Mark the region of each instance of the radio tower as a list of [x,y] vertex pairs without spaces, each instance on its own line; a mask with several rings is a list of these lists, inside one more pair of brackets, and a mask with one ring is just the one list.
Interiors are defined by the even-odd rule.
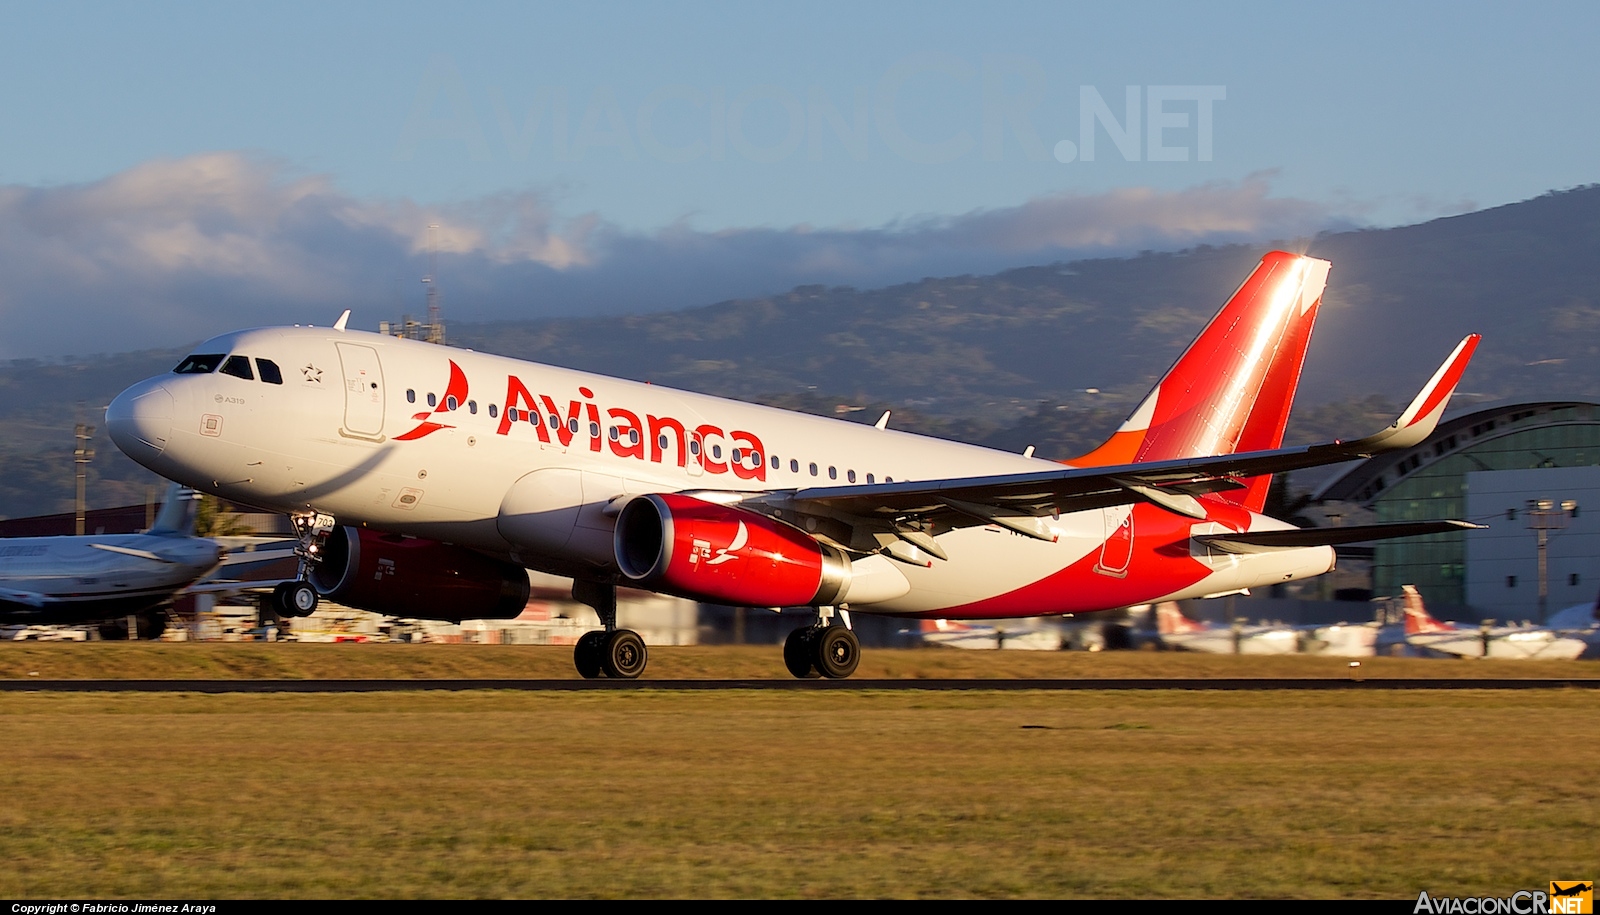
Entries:
[[429,273],[423,280],[426,290],[427,311],[426,342],[440,344],[445,344],[445,334],[438,299],[438,289],[435,281],[436,259],[436,232],[439,227],[436,223],[429,226]]

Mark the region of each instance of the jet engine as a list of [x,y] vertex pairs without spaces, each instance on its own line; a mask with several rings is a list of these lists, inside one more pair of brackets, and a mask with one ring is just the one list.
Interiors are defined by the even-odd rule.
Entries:
[[522,567],[448,544],[345,526],[330,533],[321,559],[310,575],[310,582],[321,596],[352,607],[400,617],[453,621],[468,619],[511,619],[521,614],[531,594],[527,572]]
[[785,523],[751,511],[675,494],[650,494],[628,501],[617,519],[614,537],[615,558],[623,575],[645,588],[718,604],[771,607],[836,605],[848,598],[859,604],[900,597],[910,589],[906,577],[880,556],[852,562],[843,551]]

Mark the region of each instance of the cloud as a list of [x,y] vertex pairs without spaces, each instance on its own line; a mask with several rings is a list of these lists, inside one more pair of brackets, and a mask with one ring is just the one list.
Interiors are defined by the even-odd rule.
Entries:
[[148,162],[94,183],[50,187],[0,186],[0,313],[8,330],[0,338],[0,359],[179,345],[239,327],[278,323],[329,323],[344,307],[355,311],[355,327],[422,311],[422,277],[433,249],[448,319],[477,321],[575,314],[648,312],[779,292],[804,284],[876,286],[936,275],[988,272],[1028,264],[1218,243],[1301,237],[1339,223],[1324,207],[1306,201],[1273,197],[1270,174],[1174,191],[1130,187],[1101,194],[1052,194],[1016,206],[910,220],[870,229],[761,228],[700,231],[681,224],[646,233],[625,231],[596,213],[564,217],[536,193],[510,193],[444,206],[351,197],[320,176],[301,175],[280,161],[226,152]]

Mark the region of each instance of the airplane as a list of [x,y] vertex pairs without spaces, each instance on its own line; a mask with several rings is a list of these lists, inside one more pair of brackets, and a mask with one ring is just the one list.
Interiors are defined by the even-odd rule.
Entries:
[[1298,625],[1269,624],[1226,626],[1202,623],[1185,617],[1176,602],[1166,601],[1155,606],[1159,636],[1164,646],[1209,653],[1268,655],[1303,653],[1347,657],[1369,657],[1374,655],[1378,629],[1368,624]]
[[1547,659],[1568,660],[1578,658],[1590,645],[1579,635],[1536,626],[1465,626],[1437,620],[1428,613],[1418,590],[1413,585],[1402,585],[1406,640],[1413,648],[1463,657],[1480,658]]
[[176,596],[222,564],[224,550],[214,541],[194,536],[198,492],[175,485],[171,488],[150,530],[139,534],[33,537],[0,539],[0,623],[19,626],[66,625],[101,622],[102,633],[121,636],[128,616],[135,616],[138,634],[154,639],[165,627],[165,615],[159,610]]
[[974,624],[943,619],[921,620],[920,633],[923,643],[965,649],[1062,650],[1066,637],[1061,626],[1043,622],[1022,619],[995,621],[989,624]]
[[1301,635],[1295,628],[1286,626],[1258,625],[1225,626],[1202,623],[1184,616],[1175,601],[1162,601],[1155,606],[1160,640],[1165,647],[1207,653],[1265,655],[1293,654],[1298,652]]
[[106,409],[109,435],[130,458],[162,475],[239,503],[289,514],[299,537],[298,575],[273,597],[285,615],[310,612],[319,597],[413,618],[505,618],[521,612],[530,569],[573,578],[573,598],[594,608],[605,626],[576,645],[574,663],[583,677],[637,678],[649,657],[639,634],[615,626],[615,590],[619,584],[711,603],[758,607],[811,606],[816,618],[786,638],[784,664],[794,676],[848,677],[861,658],[849,615],[859,611],[917,619],[990,619],[1092,612],[1169,599],[1217,596],[1324,573],[1334,566],[1333,544],[1464,529],[1465,521],[1432,521],[1302,530],[1262,514],[1271,474],[1352,460],[1419,443],[1435,428],[1478,342],[1476,334],[1463,339],[1392,426],[1362,439],[1286,448],[1281,442],[1330,264],[1280,250],[1267,255],[1121,427],[1098,449],[1068,463],[890,430],[795,413],[637,382],[348,329],[348,310],[332,325],[249,329],[208,339],[171,371],[125,389]]

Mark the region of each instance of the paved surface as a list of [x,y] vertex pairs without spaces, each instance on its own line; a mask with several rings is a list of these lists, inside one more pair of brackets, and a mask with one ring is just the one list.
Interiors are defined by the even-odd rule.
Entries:
[[1333,678],[1099,679],[894,679],[799,680],[789,679],[665,680],[491,679],[155,680],[55,680],[30,678],[0,680],[0,691],[103,692],[298,693],[365,693],[369,692],[506,690],[531,691],[642,690],[685,691],[730,690],[865,690],[984,691],[1049,690],[1062,691],[1107,690],[1511,690],[1574,688],[1600,690],[1600,678],[1395,678],[1337,679]]

